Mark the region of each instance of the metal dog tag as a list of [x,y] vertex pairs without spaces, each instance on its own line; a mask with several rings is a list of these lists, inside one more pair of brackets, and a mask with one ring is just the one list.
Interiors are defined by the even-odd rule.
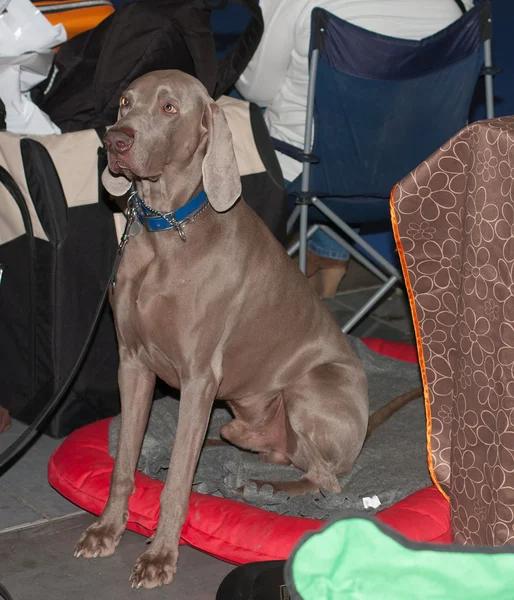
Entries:
[[134,237],[138,235],[141,231],[142,230],[142,226],[139,220],[135,219],[132,223],[129,230],[128,234],[130,237]]
[[[127,219],[124,231],[121,238],[117,251],[114,263],[112,268],[110,280],[112,295],[115,291],[117,272],[126,246],[129,240],[131,235],[130,233],[134,224],[137,222],[135,209],[131,207],[126,216]],[[141,229],[141,225],[138,231],[133,235],[137,235]]]

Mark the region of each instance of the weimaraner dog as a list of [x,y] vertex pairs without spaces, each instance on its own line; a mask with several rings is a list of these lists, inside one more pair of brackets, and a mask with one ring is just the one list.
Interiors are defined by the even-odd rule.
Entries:
[[[108,501],[100,518],[80,538],[74,555],[88,558],[111,556],[119,542],[128,519],[128,500],[134,489],[134,475],[149,414],[156,375],[181,392],[178,426],[167,481],[162,494],[159,523],[150,547],[138,560],[130,577],[133,587],[152,587],[171,582],[175,574],[180,533],[187,514],[192,483],[214,399],[226,400],[235,418],[222,428],[222,438],[241,448],[260,453],[265,461],[296,466],[305,473],[297,483],[270,482],[274,489],[297,495],[318,490],[341,491],[336,475],[350,472],[364,442],[368,419],[367,377],[347,340],[302,273],[259,218],[241,198],[241,185],[229,128],[222,110],[195,78],[178,71],[156,71],[138,79],[122,94],[118,121],[105,137],[109,165],[102,177],[105,188],[118,197],[135,185],[138,197],[131,201],[145,227],[128,242],[111,299],[119,345],[119,385],[122,409],[120,438]],[[191,213],[181,224],[181,215]]]

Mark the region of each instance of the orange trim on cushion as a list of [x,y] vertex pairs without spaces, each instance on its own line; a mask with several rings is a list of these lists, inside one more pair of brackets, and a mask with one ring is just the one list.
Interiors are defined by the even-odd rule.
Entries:
[[390,201],[390,210],[392,226],[409,300],[415,333],[417,350],[423,385],[427,425],[426,426],[428,468],[433,482],[442,495],[449,501],[449,497],[444,491],[438,481],[435,472],[433,461],[431,440],[432,426],[430,401],[425,362],[421,335],[414,296],[414,292],[410,282],[408,268],[406,262],[405,253],[401,241],[395,209],[394,202],[394,197],[398,186],[396,184],[391,192]]

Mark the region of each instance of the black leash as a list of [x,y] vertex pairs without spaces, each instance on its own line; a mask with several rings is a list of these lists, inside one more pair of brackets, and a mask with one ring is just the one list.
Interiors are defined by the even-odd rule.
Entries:
[[10,594],[6,588],[0,582],[0,597],[4,600],[13,600],[12,596]]
[[464,14],[468,11],[467,10],[462,0],[455,0],[455,2],[458,6],[462,13],[463,14]]

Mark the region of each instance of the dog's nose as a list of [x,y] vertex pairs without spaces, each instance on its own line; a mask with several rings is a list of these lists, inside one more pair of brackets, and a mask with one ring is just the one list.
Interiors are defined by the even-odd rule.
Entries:
[[128,151],[133,146],[135,135],[134,129],[126,127],[119,129],[111,129],[103,138],[104,143],[107,150],[122,154]]

